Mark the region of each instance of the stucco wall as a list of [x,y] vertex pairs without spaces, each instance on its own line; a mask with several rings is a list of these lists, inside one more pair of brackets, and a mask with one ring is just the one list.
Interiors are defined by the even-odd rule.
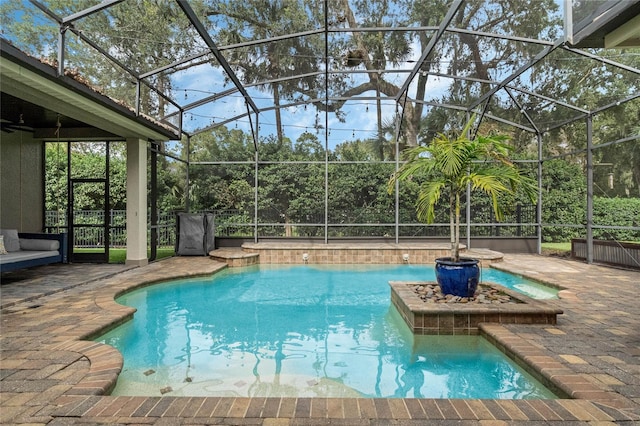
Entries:
[[22,232],[41,232],[43,228],[43,181],[42,141],[32,139],[31,133],[26,132],[2,133],[0,135],[0,228],[15,228]]

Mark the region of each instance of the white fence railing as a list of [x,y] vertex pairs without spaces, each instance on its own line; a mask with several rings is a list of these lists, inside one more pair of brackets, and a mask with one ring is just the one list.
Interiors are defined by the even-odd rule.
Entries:
[[[98,225],[105,224],[104,211],[95,210],[74,211],[74,223],[78,226],[74,227],[74,246],[87,248],[103,246],[105,241],[104,227]],[[126,210],[110,210],[108,219],[110,247],[117,248],[126,246]],[[159,247],[171,247],[175,245],[175,213],[170,212],[158,213],[158,224],[155,228],[157,231]],[[59,232],[67,229],[66,211],[45,211],[45,232]],[[150,217],[147,222],[150,223]]]
[[[74,228],[74,239],[73,243],[75,247],[91,248],[105,246],[104,226],[98,226],[105,223],[105,212],[100,210],[83,210],[74,212],[74,224],[79,225]],[[220,210],[212,212],[216,219],[216,236],[252,236],[253,228],[246,212],[239,210]],[[176,217],[176,212],[158,212],[158,225],[153,227],[157,232],[157,247],[175,247]],[[110,248],[126,247],[126,210],[111,210],[108,214]],[[60,232],[68,230],[66,211],[45,211],[45,232]],[[146,223],[151,223],[150,213]]]

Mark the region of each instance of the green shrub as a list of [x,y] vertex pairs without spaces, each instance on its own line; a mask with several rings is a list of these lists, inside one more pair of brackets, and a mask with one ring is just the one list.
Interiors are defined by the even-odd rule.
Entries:
[[[609,226],[636,227],[640,226],[640,198],[616,198],[594,197],[594,217],[593,221],[595,226],[602,225]],[[594,238],[598,239],[624,241],[636,241],[640,240],[640,231],[636,231],[628,229],[599,229],[595,228],[593,233]]]

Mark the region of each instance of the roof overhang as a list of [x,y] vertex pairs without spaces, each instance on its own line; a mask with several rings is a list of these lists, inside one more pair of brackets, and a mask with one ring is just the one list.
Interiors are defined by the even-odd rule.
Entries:
[[157,141],[175,140],[180,138],[179,131],[157,123],[116,102],[107,96],[97,92],[88,86],[68,76],[58,76],[54,68],[34,58],[27,55],[4,40],[0,40],[1,59],[0,66],[0,90],[7,94],[58,113],[105,132],[124,138],[136,138]]
[[619,47],[640,47],[640,13],[625,23],[605,35],[604,40],[604,48]]
[[569,40],[572,47],[587,48],[607,48],[640,47],[640,0],[632,0],[622,1],[610,0],[605,2],[592,14],[579,22],[574,22],[570,31]]

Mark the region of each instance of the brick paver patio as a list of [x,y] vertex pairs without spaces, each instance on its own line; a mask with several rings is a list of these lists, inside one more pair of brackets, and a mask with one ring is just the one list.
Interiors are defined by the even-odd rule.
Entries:
[[117,397],[108,395],[122,365],[122,358],[115,349],[86,340],[100,331],[131,318],[134,310],[116,304],[113,299],[116,294],[141,284],[182,276],[215,272],[226,265],[207,258],[174,258],[135,269],[114,265],[54,265],[3,275],[0,297],[2,309],[0,335],[0,424],[159,424],[313,425],[318,424],[359,425],[483,425],[540,424],[575,425],[640,424],[640,310],[637,293],[640,286],[640,272],[591,265],[562,259],[528,255],[506,255],[499,268],[564,287],[560,299],[547,302],[564,311],[555,326],[485,324],[481,329],[487,338],[530,366],[551,384],[572,397],[554,400],[513,400],[281,398],[190,397]]

